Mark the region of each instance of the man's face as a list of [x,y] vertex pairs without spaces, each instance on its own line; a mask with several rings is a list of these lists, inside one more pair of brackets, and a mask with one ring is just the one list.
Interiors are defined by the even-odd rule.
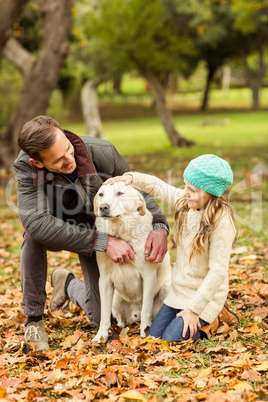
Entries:
[[55,143],[51,147],[39,152],[40,157],[42,162],[37,161],[33,159],[30,159],[30,162],[34,165],[39,168],[46,167],[49,171],[57,173],[70,174],[76,169],[76,162],[74,156],[74,147],[61,130],[56,129]]

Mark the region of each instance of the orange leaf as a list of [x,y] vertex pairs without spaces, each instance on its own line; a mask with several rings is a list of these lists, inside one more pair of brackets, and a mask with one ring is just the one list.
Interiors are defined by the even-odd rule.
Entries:
[[0,388],[0,399],[3,399],[4,398],[6,394],[5,387],[3,386],[1,387]]
[[70,360],[70,358],[65,358],[60,360],[59,360],[56,365],[56,369],[63,369],[67,368],[68,364]]

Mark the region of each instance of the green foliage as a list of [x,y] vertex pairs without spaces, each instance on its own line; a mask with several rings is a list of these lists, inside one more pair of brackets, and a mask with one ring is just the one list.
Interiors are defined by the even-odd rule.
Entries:
[[179,63],[179,54],[188,54],[193,51],[190,38],[185,36],[182,31],[180,37],[177,36],[173,25],[169,24],[168,10],[164,6],[164,2],[160,0],[149,0],[145,2],[142,0],[131,0],[124,2],[120,0],[108,1],[110,0],[101,0],[94,11],[87,13],[85,20],[89,42],[89,51],[94,57],[95,68],[98,73],[119,75],[134,68],[142,72],[148,69],[152,71],[156,74],[161,75],[169,71],[176,69]]
[[233,11],[236,17],[234,28],[240,31],[245,35],[250,34],[256,34],[256,32],[261,31],[267,35],[268,31],[268,4],[267,0],[246,0],[248,1],[240,0],[231,0]]

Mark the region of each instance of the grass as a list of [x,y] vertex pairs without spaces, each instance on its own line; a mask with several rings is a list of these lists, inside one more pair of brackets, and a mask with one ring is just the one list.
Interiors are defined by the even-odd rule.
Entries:
[[[258,112],[229,112],[213,114],[200,114],[175,116],[174,118],[177,130],[186,138],[195,142],[197,146],[193,149],[198,152],[202,150],[207,151],[213,149],[219,149],[229,147],[235,147],[242,148],[256,146],[268,145],[267,113],[263,111]],[[141,119],[103,122],[103,127],[106,138],[114,144],[123,156],[142,155],[166,150],[170,152],[174,151],[157,117],[151,117]],[[86,134],[84,123],[68,123],[68,129],[82,135]],[[188,156],[192,154],[192,149],[180,149],[180,154]]]

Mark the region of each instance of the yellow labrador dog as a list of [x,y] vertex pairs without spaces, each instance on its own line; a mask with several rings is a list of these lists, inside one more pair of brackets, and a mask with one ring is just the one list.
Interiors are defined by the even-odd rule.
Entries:
[[97,258],[100,274],[99,284],[101,303],[101,318],[99,330],[93,341],[107,341],[110,325],[111,312],[117,320],[118,325],[122,328],[131,323],[140,320],[140,333],[142,337],[146,336],[145,329],[151,325],[153,319],[159,310],[169,290],[171,278],[171,268],[168,252],[161,264],[153,264],[146,261],[144,253],[146,240],[152,229],[152,215],[146,208],[145,200],[139,191],[130,186],[126,186],[123,182],[118,182],[112,185],[102,185],[94,198],[94,210],[96,217],[96,224],[97,230],[122,239],[131,245],[135,253],[135,259],[122,265],[114,262],[104,253],[97,252]]

